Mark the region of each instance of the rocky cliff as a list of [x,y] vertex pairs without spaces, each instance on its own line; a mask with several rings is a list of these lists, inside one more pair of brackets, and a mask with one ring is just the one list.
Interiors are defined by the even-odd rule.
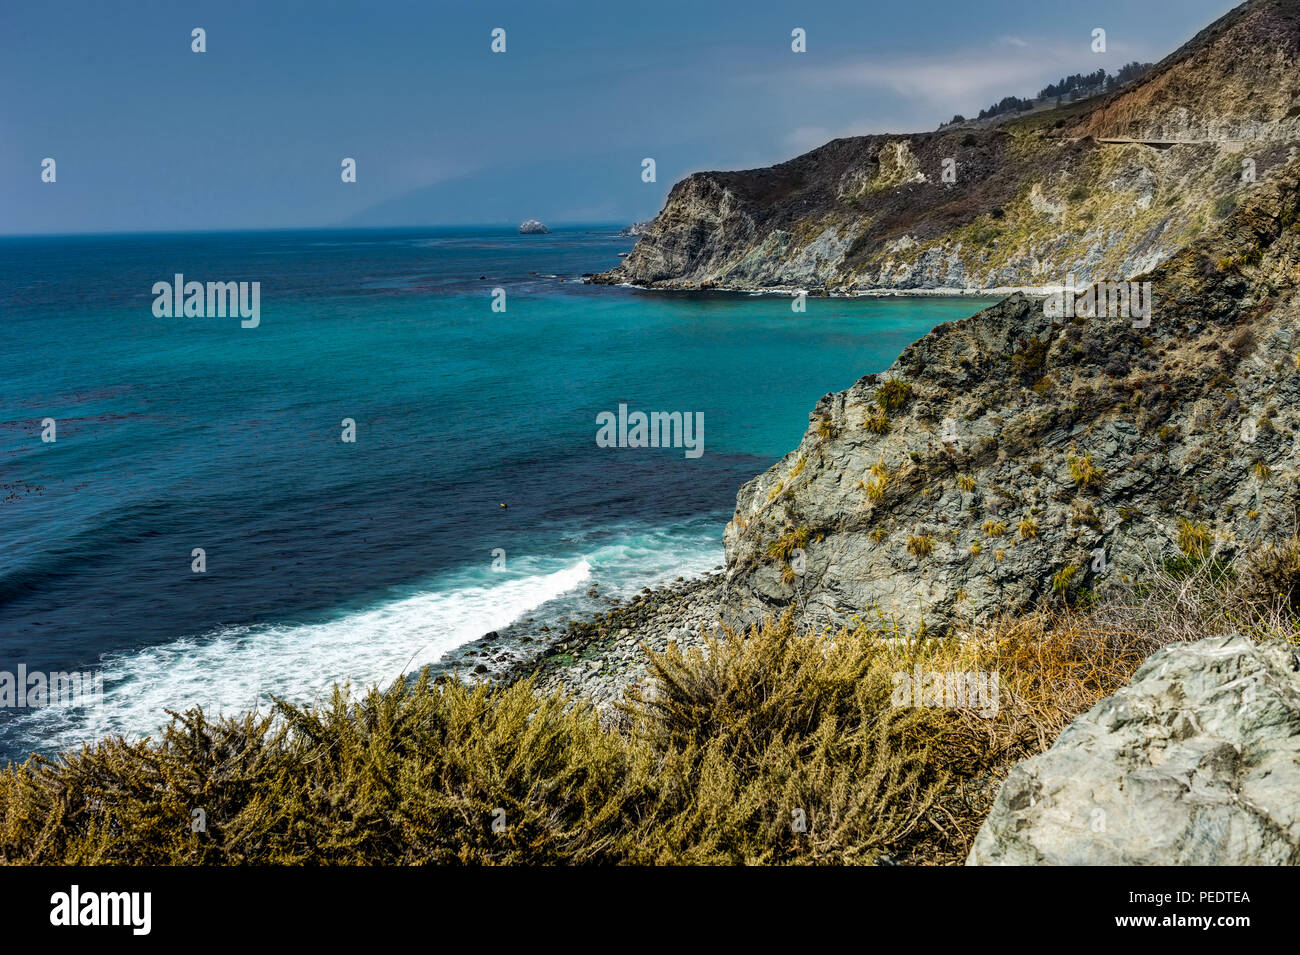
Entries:
[[1252,0],[1219,20],[1131,85],[1112,94],[1013,119],[950,126],[931,133],[844,138],[766,170],[696,173],[674,186],[663,209],[624,263],[592,281],[672,288],[803,288],[849,293],[879,290],[1040,288],[1061,285],[1071,273],[1080,281],[1116,279],[1147,271],[1222,221],[1255,184],[1277,173],[1300,138],[1300,0]]
[[[748,620],[794,603],[806,625],[837,624],[882,612],[908,626],[953,627],[1046,600],[1080,601],[1122,577],[1140,574],[1146,561],[1218,547],[1226,558],[1245,544],[1294,532],[1300,474],[1300,336],[1299,161],[1253,192],[1218,230],[1189,244],[1134,285],[1127,318],[1113,288],[1098,311],[1016,295],[966,320],[942,325],[906,349],[890,369],[818,402],[800,447],[743,487],[725,534],[727,615]],[[1149,315],[1135,314],[1145,292]]]

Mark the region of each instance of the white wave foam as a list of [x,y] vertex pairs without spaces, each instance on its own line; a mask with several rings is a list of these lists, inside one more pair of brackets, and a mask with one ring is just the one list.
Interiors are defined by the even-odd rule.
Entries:
[[584,596],[584,584],[595,580],[605,596],[625,596],[680,576],[697,577],[723,561],[713,520],[672,527],[617,529],[600,541],[580,535],[569,540],[584,557],[512,556],[505,579],[481,567],[448,574],[418,592],[322,623],[233,627],[103,659],[104,702],[88,710],[52,706],[19,716],[4,727],[4,737],[45,753],[76,747],[82,742],[120,733],[132,738],[153,733],[167,721],[166,710],[182,711],[198,704],[210,716],[267,708],[271,695],[305,704],[328,698],[334,684],[350,683],[354,692],[388,684],[398,676],[438,661],[446,652],[530,615],[546,604],[546,619],[553,624],[596,608],[596,602]]
[[104,699],[101,705],[84,710],[53,706],[20,717],[11,728],[48,750],[78,745],[81,741],[117,733],[135,736],[150,733],[166,720],[165,709],[182,710],[199,704],[208,715],[240,713],[267,703],[271,694],[302,703],[327,698],[335,682],[350,682],[354,691],[388,684],[398,676],[437,661],[451,649],[507,625],[546,602],[580,586],[591,577],[591,564],[585,559],[552,573],[437,592],[424,592],[322,624],[228,628],[202,638],[189,638],[104,660]]

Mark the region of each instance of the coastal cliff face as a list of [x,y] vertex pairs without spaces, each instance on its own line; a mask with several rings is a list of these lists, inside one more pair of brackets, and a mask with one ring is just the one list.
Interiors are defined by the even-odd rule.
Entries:
[[764,169],[694,174],[674,186],[662,211],[623,263],[592,281],[666,288],[800,288],[838,293],[925,289],[1002,290],[1061,286],[1071,273],[1081,283],[1122,278],[1147,271],[1222,222],[1252,189],[1287,163],[1300,136],[1300,0],[1252,0],[1215,23],[1131,85],[1112,94],[1012,119],[956,125],[930,133],[842,138],[785,163]]
[[1246,545],[1293,534],[1300,497],[1300,363],[1300,217],[1297,161],[1255,192],[1216,233],[1192,243],[1148,275],[1148,317],[1047,315],[1044,301],[1018,294],[966,320],[941,325],[905,351],[890,369],[818,402],[800,447],[740,490],[735,516],[726,528],[726,616],[749,621],[794,603],[805,626],[835,625],[881,613],[911,627],[952,628],[1048,600],[1076,601],[1141,573],[1146,561],[1217,546],[1226,558]]
[[[596,281],[685,288],[799,287],[836,292],[930,289],[1027,289],[968,319],[940,326],[904,351],[892,368],[818,402],[800,447],[741,489],[726,535],[723,617],[743,624],[794,605],[801,625],[819,627],[884,616],[908,628],[959,629],[1045,601],[1081,604],[1175,555],[1198,556],[1215,547],[1223,557],[1294,532],[1299,513],[1300,359],[1296,190],[1300,163],[1300,0],[1251,0],[1219,20],[1128,86],[1094,99],[997,122],[959,125],[928,134],[841,139],[771,169],[694,175],[679,184],[628,260]],[[1040,296],[1070,282],[1127,298],[1093,312]],[[944,181],[945,158],[955,160],[956,182]]]

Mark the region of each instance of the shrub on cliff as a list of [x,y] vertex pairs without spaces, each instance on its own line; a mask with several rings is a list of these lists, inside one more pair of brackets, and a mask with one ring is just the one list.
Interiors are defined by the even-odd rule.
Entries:
[[796,634],[789,614],[747,634],[729,630],[684,654],[674,646],[650,659],[652,682],[646,691],[633,693],[627,709],[635,724],[634,737],[645,741],[656,754],[658,788],[653,814],[640,825],[636,842],[640,862],[864,862],[916,835],[949,776],[930,750],[944,731],[935,712],[892,705],[893,677],[910,657],[863,629],[834,637]]
[[[276,715],[210,722],[197,710],[176,716],[157,742],[105,741],[52,763],[36,759],[0,774],[0,861],[101,864],[234,863],[442,863],[614,861],[607,831],[618,831],[619,811],[644,774],[623,741],[604,732],[590,707],[569,707],[561,696],[538,697],[527,682],[500,690],[423,679],[350,701],[337,689],[330,703],[307,709],[280,703]],[[195,810],[202,812],[203,832],[194,832]],[[504,830],[493,831],[495,819],[504,819]]]
[[884,381],[876,390],[875,399],[879,408],[886,413],[898,411],[905,405],[912,395],[912,387],[910,383],[897,379],[890,378]]

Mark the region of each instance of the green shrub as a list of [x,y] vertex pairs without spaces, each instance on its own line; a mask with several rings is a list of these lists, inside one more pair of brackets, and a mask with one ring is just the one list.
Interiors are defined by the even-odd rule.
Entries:
[[[197,709],[174,717],[158,742],[105,741],[52,763],[38,758],[0,774],[0,862],[103,864],[275,864],[609,862],[621,857],[603,834],[611,822],[616,828],[646,770],[636,752],[603,731],[591,706],[572,706],[561,694],[538,698],[528,680],[503,690],[422,679],[351,701],[337,687],[330,702],[310,709],[278,703],[273,717],[210,721]],[[206,833],[191,832],[191,812],[199,808],[205,813]],[[494,833],[491,820],[503,808],[507,828]]]
[[864,489],[869,500],[875,502],[881,498],[892,483],[893,479],[887,467],[879,462],[870,468],[871,479],[863,485]]
[[[531,678],[503,688],[422,677],[353,699],[338,690],[328,702],[307,708],[279,702],[273,714],[209,721],[197,709],[177,715],[157,739],[135,743],[109,739],[51,761],[36,758],[0,771],[0,864],[602,864],[869,863],[885,851],[907,862],[962,862],[1008,768],[1048,747],[1070,721],[1121,686],[1155,646],[1146,609],[1186,594],[1176,585],[1102,616],[1032,614],[996,620],[959,640],[910,637],[889,626],[799,635],[789,614],[743,633],[726,630],[696,649],[648,655],[649,679],[604,724],[590,705],[558,692],[540,694]],[[926,672],[992,672],[1001,678],[1000,709],[917,707],[894,699],[899,679],[919,667]],[[1222,597],[1208,593],[1211,632],[1221,632]],[[1171,613],[1161,604],[1156,622],[1195,620],[1197,614]],[[190,831],[194,809],[206,812],[206,833]],[[1158,640],[1186,638],[1181,629]]]
[[888,433],[890,429],[890,421],[887,413],[881,408],[873,408],[866,416],[864,420],[864,426],[867,431],[879,435],[883,435]]
[[934,546],[934,541],[932,536],[927,534],[909,536],[906,545],[907,551],[919,560],[931,554]]
[[[730,630],[702,649],[650,656],[656,692],[634,696],[627,709],[657,755],[659,814],[639,829],[637,855],[658,862],[751,862],[814,861],[865,862],[914,831],[944,784],[946,775],[935,772],[929,751],[936,713],[891,706],[892,674],[900,666],[880,642],[862,632],[829,640],[817,634],[796,636],[789,616],[747,636]],[[807,833],[794,832],[791,814],[798,808],[806,817]]]
[[795,549],[805,547],[809,538],[809,530],[806,526],[786,532],[769,544],[767,554],[769,558],[776,559],[784,562],[788,562]]
[[1205,559],[1213,545],[1214,537],[1213,531],[1204,523],[1180,517],[1177,538],[1179,548],[1187,557],[1199,560]]
[[1053,593],[1063,598],[1067,596],[1070,584],[1079,569],[1077,565],[1070,564],[1056,572],[1053,576],[1051,585]]
[[911,397],[912,385],[898,379],[888,379],[876,389],[875,398],[878,405],[884,412],[893,412],[902,408]]
[[1091,455],[1078,456],[1069,454],[1067,461],[1071,477],[1078,488],[1086,488],[1101,481],[1102,473],[1093,463]]

